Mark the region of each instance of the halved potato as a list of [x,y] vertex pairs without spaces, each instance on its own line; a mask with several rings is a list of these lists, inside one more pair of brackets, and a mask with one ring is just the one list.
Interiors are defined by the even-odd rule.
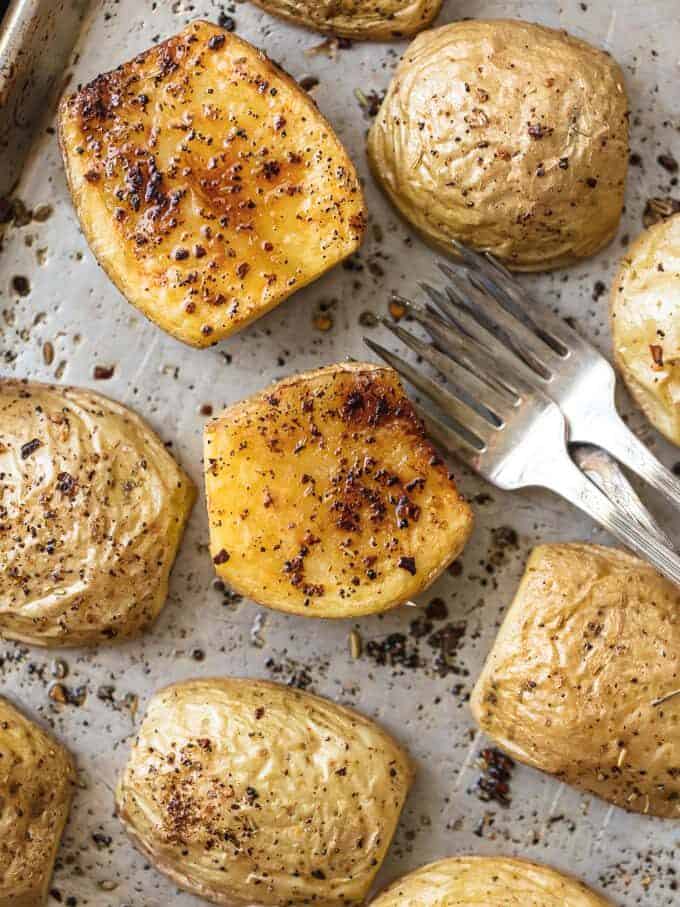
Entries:
[[165,603],[170,572],[195,495],[193,484],[155,434],[138,416],[121,405],[89,390],[12,380],[0,382],[0,636],[42,646],[91,645],[136,635],[151,625]]
[[307,94],[260,51],[222,28],[196,20],[177,35],[97,79],[61,103],[59,122],[60,142],[70,188],[83,231],[97,259],[126,298],[162,328],[184,342],[200,347],[210,345],[247,325],[354,251],[362,240],[366,218],[361,188],[347,152]]
[[268,607],[314,617],[347,617],[387,610],[424,590],[461,551],[472,529],[471,509],[459,495],[452,476],[423,433],[423,427],[392,368],[358,363],[334,365],[286,379],[264,392],[232,406],[206,426],[204,455],[212,557],[218,572],[233,588]]
[[151,701],[116,793],[117,812],[136,844],[162,872],[183,888],[225,907],[307,904],[336,907],[363,901],[388,849],[414,773],[408,756],[384,731],[363,716],[324,699],[277,684],[243,679],[216,678],[178,683],[157,693]]
[[9,907],[42,907],[46,902],[56,854],[67,818],[75,785],[75,770],[71,757],[65,749],[33,722],[24,716],[5,699],[0,696],[0,904]]
[[611,321],[615,360],[631,393],[653,425],[675,444],[680,445],[680,214],[647,229],[624,254],[611,294]]
[[442,0],[252,0],[259,6],[271,13],[322,32],[362,40],[391,40],[412,35],[426,27],[434,20],[441,8]]
[[611,907],[610,903],[580,882],[549,867],[524,860],[502,857],[465,856],[446,859],[424,866],[400,879],[389,887],[371,903],[371,907],[446,907],[479,905],[479,907]]
[[456,22],[418,34],[403,56],[369,134],[368,155],[374,174],[400,213],[429,241],[450,254],[453,238],[497,256],[509,267],[523,272],[558,268],[596,253],[614,237],[622,212],[628,160],[628,105],[622,71],[610,55],[566,33],[525,21],[477,19]]
[[585,544],[540,545],[532,552],[523,578],[471,698],[472,711],[481,728],[514,757],[630,811],[680,819],[680,590],[642,561],[620,550]]

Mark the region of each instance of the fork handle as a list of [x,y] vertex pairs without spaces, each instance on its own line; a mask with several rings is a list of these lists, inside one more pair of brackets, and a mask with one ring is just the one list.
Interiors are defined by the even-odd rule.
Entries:
[[624,545],[640,557],[650,563],[661,573],[680,587],[680,557],[670,548],[644,530],[644,528],[616,507],[581,471],[567,455],[565,461],[559,464],[559,468],[550,472],[555,478],[554,483],[549,476],[544,478],[541,484],[560,495],[582,510],[611,533]]
[[680,509],[680,481],[647,448],[628,427],[618,414],[611,413],[605,421],[593,420],[589,441],[602,447],[646,481],[674,503]]

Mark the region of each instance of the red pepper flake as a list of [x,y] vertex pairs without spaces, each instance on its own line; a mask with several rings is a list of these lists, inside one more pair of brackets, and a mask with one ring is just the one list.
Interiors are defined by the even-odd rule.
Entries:
[[42,443],[39,439],[35,438],[22,445],[21,450],[21,458],[24,460],[33,454],[38,448],[42,446]]
[[653,344],[649,346],[652,357],[654,370],[659,370],[663,369],[664,365],[663,349],[661,345]]
[[398,567],[407,571],[412,575],[416,575],[416,565],[415,558],[406,556],[400,556],[398,563]]
[[528,134],[535,140],[540,140],[547,136],[550,136],[554,131],[552,127],[545,126],[539,123],[534,124],[530,123],[528,125]]
[[111,378],[114,374],[115,366],[104,366],[98,365],[94,367],[93,374],[94,379],[99,380],[107,380]]
[[229,561],[231,555],[224,549],[222,549],[214,556],[213,561],[215,565],[220,565],[225,563]]

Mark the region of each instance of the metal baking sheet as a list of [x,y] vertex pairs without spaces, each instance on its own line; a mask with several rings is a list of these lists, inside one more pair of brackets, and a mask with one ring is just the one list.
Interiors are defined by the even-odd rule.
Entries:
[[[339,50],[315,33],[283,24],[250,4],[196,0],[62,0],[15,0],[0,45],[17,65],[29,55],[31,64],[18,74],[0,68],[0,105],[4,116],[10,103],[25,119],[0,138],[0,175],[7,185],[24,166],[14,193],[36,216],[5,226],[0,261],[0,369],[7,375],[91,386],[133,407],[153,424],[201,487],[201,434],[208,406],[217,409],[293,372],[350,357],[366,357],[361,335],[381,337],[370,316],[385,313],[388,291],[418,294],[417,281],[433,276],[433,255],[396,217],[368,174],[363,145],[370,115],[358,100],[384,90],[404,45],[357,44]],[[418,779],[377,885],[435,858],[466,852],[523,855],[575,873],[625,907],[680,904],[676,881],[680,843],[679,825],[624,813],[519,765],[512,774],[510,807],[481,801],[474,791],[483,740],[476,735],[465,701],[534,543],[547,540],[608,539],[587,520],[547,493],[498,493],[457,466],[463,491],[476,502],[477,525],[457,575],[448,574],[421,598],[420,606],[439,596],[449,611],[433,627],[463,633],[445,671],[435,645],[414,636],[410,625],[423,611],[408,607],[359,621],[319,622],[271,612],[214,588],[204,501],[199,498],[172,579],[169,602],[153,632],[127,645],[52,653],[0,642],[1,691],[55,730],[77,756],[81,782],[59,855],[51,904],[158,907],[171,901],[180,907],[203,903],[177,890],[133,849],[113,816],[112,791],[150,692],[162,684],[188,677],[230,674],[270,677],[305,687],[373,715],[407,745],[418,763]],[[316,76],[314,96],[349,148],[365,182],[371,222],[366,243],[350,268],[339,267],[234,338],[206,351],[187,348],[154,327],[125,302],[93,260],[79,229],[66,187],[53,131],[54,89],[87,81],[199,17],[234,22],[238,33],[263,48],[295,77]],[[678,193],[657,157],[668,152],[680,159],[680,17],[677,0],[586,2],[567,0],[449,0],[440,22],[460,17],[519,17],[566,29],[610,50],[623,65],[632,102],[632,165],[624,219],[614,244],[590,262],[552,275],[523,279],[608,353],[606,292],[626,239],[640,231],[646,199]],[[632,424],[670,466],[679,458],[623,400]],[[59,705],[48,697],[54,674],[62,672],[75,704]],[[363,639],[364,655],[353,660],[347,642],[354,627]],[[114,368],[109,380],[94,379],[96,365]],[[49,27],[29,28],[26,23],[49,13]],[[29,152],[23,164],[24,135],[35,125]],[[65,59],[60,78],[50,70]]]

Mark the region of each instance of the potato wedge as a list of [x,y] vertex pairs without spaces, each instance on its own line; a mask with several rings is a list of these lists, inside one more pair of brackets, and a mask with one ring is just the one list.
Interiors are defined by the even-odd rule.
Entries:
[[446,859],[424,866],[398,880],[372,901],[371,907],[446,907],[479,905],[479,907],[611,907],[610,903],[575,879],[544,865],[523,860],[503,857],[464,856]]
[[168,333],[193,346],[206,347],[244,327],[353,252],[362,240],[366,218],[363,197],[354,167],[331,127],[302,88],[258,50],[224,29],[199,20],[189,24],[183,31],[62,100],[58,132],[69,184],[82,229],[96,257],[123,295]]
[[115,796],[118,814],[136,844],[160,870],[183,888],[225,907],[275,907],[299,903],[335,907],[363,901],[388,849],[414,773],[408,756],[382,729],[361,715],[322,698],[273,683],[243,679],[216,678],[178,683],[157,693],[151,701]]
[[68,815],[75,784],[75,768],[67,750],[20,712],[4,698],[0,696],[0,904],[13,907],[40,907],[47,903],[48,890],[58,847]]
[[622,212],[628,160],[628,105],[622,71],[609,54],[565,33],[520,20],[459,21],[420,34],[407,49],[369,133],[368,152],[373,173],[397,209],[430,242],[450,254],[452,238],[497,256],[510,268],[520,271],[538,271],[561,267],[596,253],[614,237]]
[[392,40],[410,36],[429,26],[441,9],[442,0],[252,0],[255,4],[273,14],[324,33],[360,40]]
[[392,368],[357,363],[334,365],[286,379],[262,393],[230,407],[206,426],[204,455],[212,557],[219,575],[238,591],[269,607],[312,617],[348,617],[382,611],[399,604],[426,588],[461,551],[472,529],[472,512],[459,495],[452,477],[424,435],[422,426]]
[[611,294],[611,321],[615,360],[629,390],[652,424],[676,445],[680,445],[680,214],[647,229],[624,254]]
[[481,728],[514,757],[630,811],[677,819],[680,813],[680,590],[642,561],[621,551],[587,544],[540,545],[532,552],[523,578],[471,698],[472,711]]
[[138,416],[119,404],[89,390],[12,380],[0,381],[0,524],[0,636],[42,646],[92,645],[136,635],[150,626],[165,603],[169,575],[195,495],[194,485],[170,455],[158,437]]

